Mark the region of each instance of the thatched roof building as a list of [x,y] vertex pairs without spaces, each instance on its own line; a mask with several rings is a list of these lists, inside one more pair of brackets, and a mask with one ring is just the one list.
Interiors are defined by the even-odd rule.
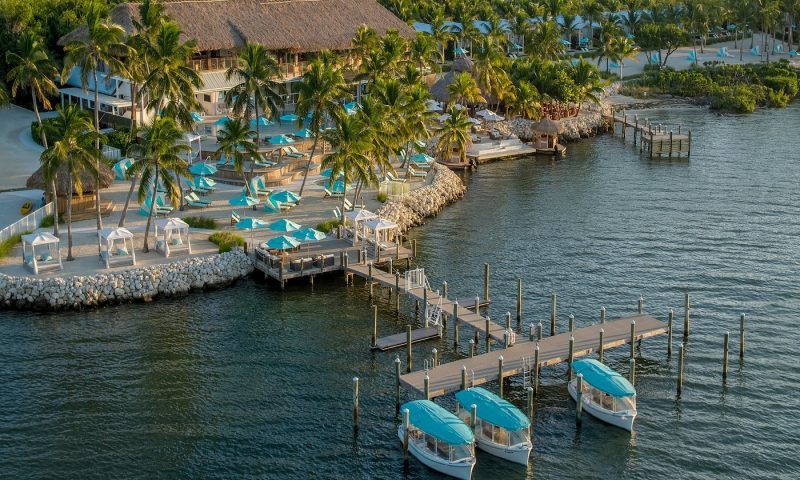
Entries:
[[[26,182],[26,188],[39,189],[50,193],[50,185],[45,183],[43,172],[41,167],[30,176]],[[69,190],[69,185],[70,177],[65,167],[59,171],[56,181],[56,187],[58,195],[62,196],[66,196]],[[107,188],[114,182],[114,174],[110,168],[101,162],[100,165],[100,183],[102,188]],[[91,173],[83,171],[80,176],[84,194],[95,192],[95,177]]]
[[538,133],[550,136],[556,136],[563,133],[564,129],[563,125],[559,122],[546,117],[544,117],[538,122],[532,125],[532,130]]
[[[174,1],[166,0],[164,4],[166,14],[180,26],[186,39],[196,39],[200,51],[227,50],[239,49],[247,42],[260,43],[270,50],[300,53],[317,51],[322,49],[341,50],[349,49],[359,26],[366,24],[375,29],[379,35],[391,29],[398,30],[403,37],[414,38],[414,30],[374,0],[188,0]],[[112,8],[111,19],[130,33],[134,31],[133,22],[139,15],[138,3],[125,3]],[[60,39],[59,43],[63,45],[85,35],[85,28],[79,28]]]
[[[451,70],[438,78],[429,88],[432,98],[437,101],[445,103],[449,101],[449,96],[448,87],[457,75],[464,72],[474,74],[474,64],[472,60],[464,55],[455,59],[452,63]],[[484,97],[486,96],[484,91]]]

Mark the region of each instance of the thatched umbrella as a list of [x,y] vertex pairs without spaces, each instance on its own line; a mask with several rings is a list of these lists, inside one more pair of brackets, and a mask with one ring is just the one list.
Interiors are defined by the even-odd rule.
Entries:
[[[30,176],[26,182],[27,188],[44,190],[49,193],[51,186],[45,182],[43,171],[41,167]],[[69,189],[70,176],[67,172],[66,168],[62,168],[57,175],[56,184],[57,194],[65,197]],[[114,174],[110,168],[103,163],[100,163],[100,184],[101,188],[107,188],[114,182]],[[90,193],[95,191],[95,177],[91,172],[85,171],[80,174],[84,194],[85,193]]]
[[538,122],[532,125],[532,130],[538,133],[550,136],[556,136],[565,131],[563,125],[559,122],[546,117],[544,117]]

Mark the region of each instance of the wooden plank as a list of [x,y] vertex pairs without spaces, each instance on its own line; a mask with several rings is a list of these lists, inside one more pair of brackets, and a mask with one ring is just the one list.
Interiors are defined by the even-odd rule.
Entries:
[[[504,377],[511,376],[522,373],[524,359],[532,360],[536,342],[523,342],[514,345],[507,349],[497,350],[470,358],[465,358],[427,370],[430,381],[430,393],[432,397],[459,390],[461,386],[461,368],[465,365],[470,381],[474,376],[474,385],[498,380],[497,359],[501,354],[504,358]],[[573,357],[578,358],[596,351],[599,344],[599,330],[604,328],[604,349],[609,349],[629,343],[631,319],[636,321],[636,339],[646,338],[666,332],[668,325],[648,315],[636,315],[574,330],[573,335],[575,339]],[[566,332],[550,337],[545,337],[538,343],[540,348],[540,367],[567,361],[570,332]],[[423,379],[426,372],[418,371],[401,376],[401,382],[416,393],[423,392]]]
[[[385,351],[400,347],[406,346],[407,342],[407,332],[403,332],[389,336],[380,338],[379,338],[375,347],[372,348],[382,351]],[[413,329],[411,333],[412,337],[412,344],[437,338],[440,338],[440,333],[438,327],[430,327],[428,328]]]

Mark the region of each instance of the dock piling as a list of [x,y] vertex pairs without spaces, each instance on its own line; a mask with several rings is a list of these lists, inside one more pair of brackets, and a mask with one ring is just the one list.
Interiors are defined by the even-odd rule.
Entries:
[[511,328],[511,312],[507,312],[506,314],[505,323],[505,327],[506,331],[509,331]]
[[407,373],[411,373],[412,369],[412,325],[407,325],[406,337],[407,349],[407,367],[406,369]]
[[576,380],[576,425],[580,426],[581,424],[582,409],[583,387],[583,378],[582,374],[578,374]]
[[428,310],[429,306],[428,299],[428,292],[427,287],[423,286],[423,309],[422,313],[424,316],[424,326],[427,328],[429,325]]
[[557,309],[557,297],[555,293],[551,293],[551,304],[550,327],[550,336],[554,336],[556,331]]
[[540,348],[538,342],[537,343],[534,350],[534,366],[533,364],[534,382],[533,380],[534,392],[538,398],[539,379],[540,367],[539,368]]
[[477,425],[477,406],[473,403],[470,407],[470,421],[471,427],[474,431]]
[[459,342],[459,336],[458,313],[458,303],[456,300],[453,304],[453,325],[454,331],[453,336],[454,348],[457,349]]
[[629,359],[629,380],[631,384],[635,386],[635,370],[636,362],[634,358],[630,358],[632,359]]
[[522,317],[522,279],[518,277],[517,282],[517,300],[516,309],[517,319],[518,325],[521,321]]
[[416,260],[417,254],[417,241],[416,239],[412,239],[411,243],[412,249],[412,255]]
[[673,326],[674,310],[671,308],[668,314],[668,321],[667,344],[667,354],[670,358],[672,354],[672,346]]
[[409,409],[403,409],[403,429],[404,433],[403,446],[404,459],[407,464],[408,462],[409,454],[408,456],[409,440],[410,414]]
[[503,388],[504,360],[501,354],[498,358],[498,368],[499,390],[499,394],[500,398],[503,398],[503,393],[504,389]]
[[480,315],[480,297],[477,295],[476,295],[474,304],[475,312],[476,314]]
[[442,296],[443,298],[447,298],[448,296],[448,284],[445,280],[442,285]]
[[743,312],[740,317],[740,342],[739,355],[740,359],[744,359],[745,345],[745,315]]
[[640,315],[644,313],[644,301],[643,296],[640,296],[638,302],[638,312]]
[[488,303],[490,299],[490,267],[489,263],[484,263],[484,300]]
[[600,323],[603,324],[606,322],[606,311],[605,307],[601,307],[600,312]]
[[470,339],[469,344],[469,354],[470,358],[474,357],[475,353],[475,347],[476,343],[475,343],[474,339]]
[[537,323],[537,340],[542,340],[543,334],[543,325],[541,321]]
[[678,366],[677,389],[677,396],[680,397],[682,393],[683,374],[684,364],[684,357],[685,343],[680,343],[678,350]]
[[533,322],[530,322],[529,327],[529,341],[532,342],[534,341],[535,335],[535,327]]
[[400,276],[399,272],[395,272],[395,290],[396,294],[395,301],[395,307],[396,313],[400,314],[399,313],[400,309],[400,286],[399,288],[400,282]]
[[598,361],[603,364],[604,350],[604,329],[601,328],[599,332],[599,334]]
[[394,359],[395,371],[395,392],[396,408],[396,412],[399,412],[400,404],[401,383],[400,379],[401,375],[401,361],[398,354]]
[[368,273],[369,295],[369,299],[373,298],[373,284],[374,286],[373,278],[373,263],[371,260],[368,264]]
[[574,357],[574,336],[570,336],[569,340],[568,359],[567,373],[568,379],[572,379],[572,365]]
[[353,381],[353,426],[354,432],[357,432],[359,428],[359,387],[358,389],[359,382],[359,378],[354,376]]
[[377,346],[377,339],[378,337],[377,332],[378,326],[377,328],[378,318],[378,310],[377,305],[372,304],[373,315],[372,334],[371,343],[371,347],[376,348]]
[[630,358],[634,358],[635,354],[635,320],[631,320],[630,325]]
[[691,305],[690,294],[687,292],[685,295],[685,313],[683,330],[683,338],[684,344],[688,339],[690,331],[690,315]]
[[461,390],[466,390],[467,388],[467,370],[466,366],[462,366],[461,371]]
[[568,318],[568,320],[569,332],[572,333],[574,332],[574,324],[575,318],[573,314],[570,314]]
[[729,348],[729,343],[730,333],[726,332],[724,336],[723,353],[723,359],[722,378],[724,384],[727,379],[728,368]]
[[533,388],[529,385],[526,390],[527,394],[527,405],[528,415],[530,418],[533,414]]
[[426,400],[430,400],[430,379],[428,375],[425,375],[424,380],[424,399]]
[[439,366],[438,350],[434,347],[432,350],[433,366],[433,368]]
[[485,317],[485,346],[486,352],[490,352],[490,339],[491,341],[490,332],[490,319],[487,315],[487,317]]
[[420,302],[421,301],[417,300],[415,302],[415,322],[419,323],[420,311]]

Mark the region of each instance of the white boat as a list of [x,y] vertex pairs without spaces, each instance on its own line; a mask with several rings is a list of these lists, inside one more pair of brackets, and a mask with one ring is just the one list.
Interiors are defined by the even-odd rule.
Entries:
[[585,359],[573,362],[572,366],[574,378],[568,383],[568,390],[573,400],[577,401],[577,374],[583,375],[582,399],[583,410],[602,421],[629,431],[633,429],[633,423],[637,414],[636,405],[636,393],[632,384],[620,374],[603,364],[593,359]]
[[[474,453],[474,437],[471,429],[454,415],[443,408],[428,400],[417,400],[403,404],[401,411],[409,410],[409,424],[408,428],[409,440],[409,452],[422,463],[428,467],[450,476],[463,480],[470,480],[476,460]],[[405,434],[404,425],[398,426],[398,436],[403,443]]]
[[474,430],[476,444],[478,448],[490,454],[518,464],[527,465],[532,447],[530,435],[530,420],[522,412],[509,402],[481,387],[474,387],[467,390],[463,390],[455,394],[458,406],[457,414],[465,423],[470,424],[471,406],[476,405],[476,424]]

